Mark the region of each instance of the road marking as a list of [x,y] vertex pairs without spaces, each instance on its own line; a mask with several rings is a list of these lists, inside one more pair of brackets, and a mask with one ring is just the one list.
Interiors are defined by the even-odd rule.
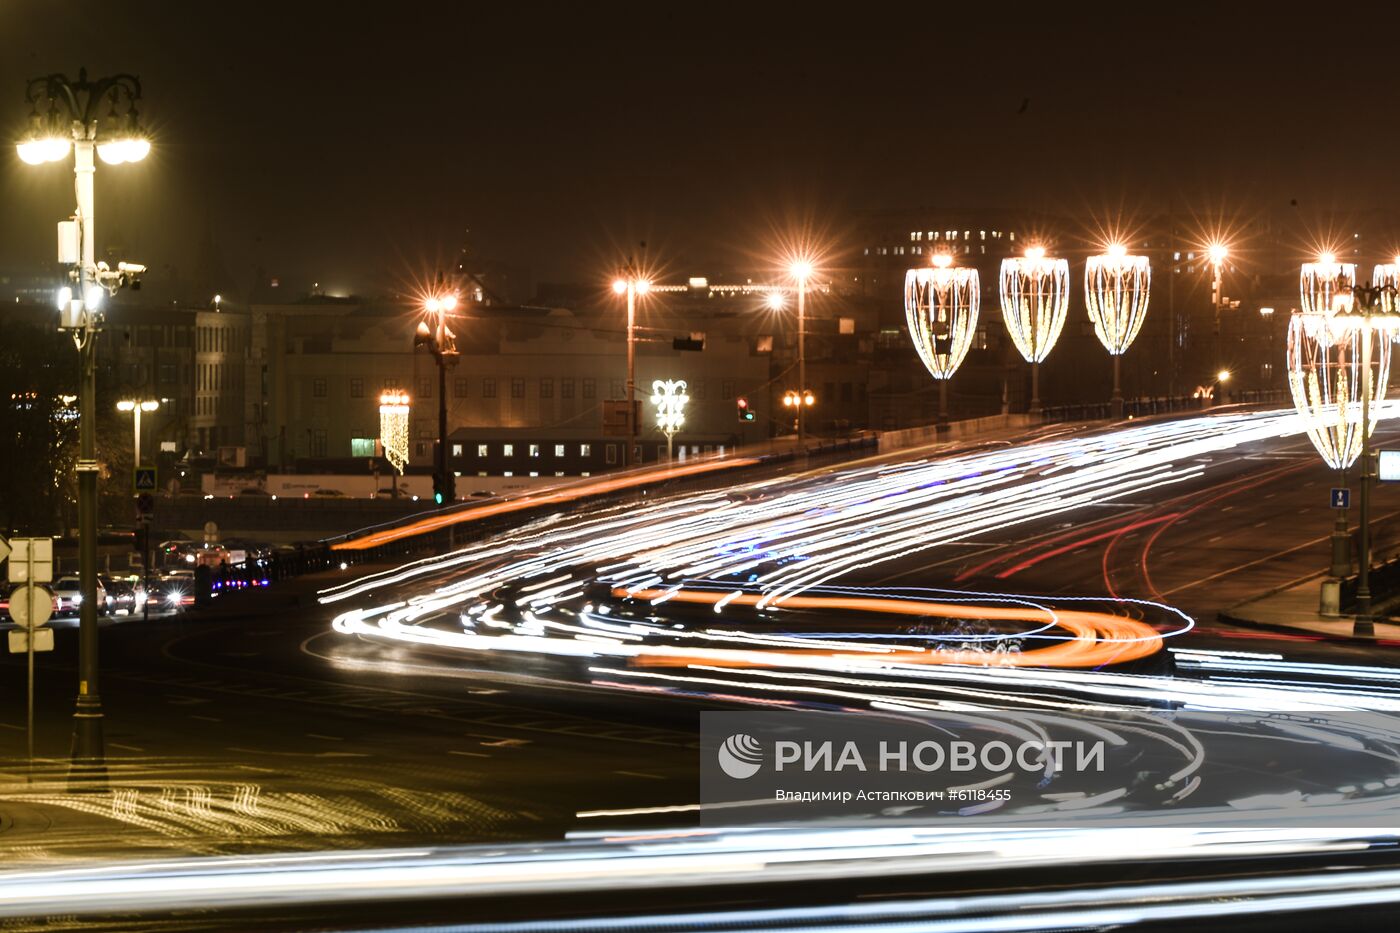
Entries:
[[189,714],[189,718],[203,721],[214,722],[222,722],[223,720],[219,718],[193,714]]
[[504,738],[498,740],[487,742],[481,742],[482,745],[488,747],[520,747],[530,743],[530,740],[517,738]]
[[25,731],[25,727],[14,725],[7,723],[0,723],[0,727],[1,727],[18,731]]
[[307,737],[331,741],[343,741],[342,737],[311,733],[306,733]]
[[1218,535],[1211,538],[1207,541],[1208,544],[1213,543],[1222,539],[1225,535]]
[[115,748],[119,748],[136,752],[144,752],[143,748],[138,747],[116,742],[108,742],[107,744]]
[[612,773],[620,775],[634,777],[660,780],[665,779],[663,775],[625,770],[617,770]]
[[484,753],[457,750],[448,750],[448,754],[453,755],[470,757],[487,758],[491,757],[488,753]]
[[174,705],[197,705],[212,702],[206,698],[202,698],[174,695],[167,695],[166,699],[167,703]]

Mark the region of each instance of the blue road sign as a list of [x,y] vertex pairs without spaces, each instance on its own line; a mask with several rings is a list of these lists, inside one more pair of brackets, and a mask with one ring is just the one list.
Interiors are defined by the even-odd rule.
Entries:
[[1330,500],[1332,508],[1343,509],[1349,509],[1350,503],[1350,490],[1347,488],[1332,488],[1330,491]]
[[133,479],[134,493],[142,493],[155,492],[157,485],[156,467],[142,467],[134,468]]

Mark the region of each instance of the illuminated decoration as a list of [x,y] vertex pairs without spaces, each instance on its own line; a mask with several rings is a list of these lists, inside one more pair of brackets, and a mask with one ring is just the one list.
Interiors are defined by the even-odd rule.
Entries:
[[1097,337],[1110,354],[1116,357],[1124,354],[1138,335],[1146,315],[1150,293],[1151,273],[1149,260],[1146,256],[1129,255],[1123,246],[1114,244],[1105,253],[1088,258],[1085,269],[1085,302]]
[[1026,361],[1035,364],[1045,360],[1061,333],[1067,315],[1069,288],[1069,269],[1067,260],[1047,258],[1043,248],[1036,247],[1027,250],[1024,257],[1004,259],[1001,264],[1000,281],[1000,296],[1003,319],[1013,343]]
[[653,380],[652,404],[657,408],[657,427],[667,437],[668,461],[671,457],[673,436],[685,423],[684,409],[690,400],[686,391],[687,383],[683,380]]
[[410,398],[406,393],[389,390],[381,394],[379,410],[380,418],[380,438],[385,456],[396,471],[402,475],[408,461],[410,436],[409,428]]
[[1369,324],[1359,316],[1296,312],[1290,319],[1287,346],[1289,384],[1295,406],[1304,420],[1305,430],[1324,461],[1333,469],[1345,469],[1356,461],[1363,447],[1363,377],[1370,380],[1372,430],[1385,395],[1389,375],[1391,338],[1394,328],[1383,323]]
[[[1378,264],[1374,266],[1372,278],[1372,287],[1379,290],[1382,313],[1395,313],[1400,312],[1400,300],[1396,300],[1400,293],[1400,255],[1390,263]],[[1396,332],[1396,339],[1400,341],[1400,332]]]
[[934,266],[907,270],[905,284],[905,311],[910,335],[921,360],[935,379],[948,380],[955,374],[970,348],[980,308],[980,281],[977,269],[953,267],[950,255],[945,253],[934,255]]
[[1337,262],[1334,253],[1324,253],[1319,256],[1318,261],[1302,264],[1300,274],[1300,290],[1301,312],[1305,314],[1332,315],[1335,311],[1338,297],[1354,288],[1356,284],[1356,264]]

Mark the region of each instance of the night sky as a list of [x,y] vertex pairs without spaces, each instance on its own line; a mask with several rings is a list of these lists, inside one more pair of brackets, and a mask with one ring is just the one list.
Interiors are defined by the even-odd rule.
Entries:
[[[246,288],[260,266],[291,289],[374,293],[403,286],[454,253],[469,227],[478,254],[528,266],[537,281],[604,279],[620,251],[645,238],[654,256],[677,275],[762,267],[774,240],[800,223],[839,235],[855,209],[915,206],[1030,207],[1081,216],[1149,213],[1166,205],[1233,218],[1299,203],[1298,212],[1392,207],[1400,194],[1400,88],[1389,50],[1398,23],[1363,13],[1290,19],[1276,5],[1121,5],[1054,16],[1045,5],[979,4],[951,16],[943,4],[841,5],[839,19],[811,8],[656,3],[648,6],[481,4],[13,2],[0,5],[0,88],[9,88],[11,136],[24,126],[23,79],[51,71],[133,71],[143,78],[154,155],[141,165],[98,169],[98,239],[164,274],[193,279],[209,266],[209,242],[233,284]],[[11,270],[52,259],[52,223],[72,210],[69,164],[32,168],[12,156],[0,161],[0,267]],[[1371,61],[1352,54],[1352,43],[1378,51]]]

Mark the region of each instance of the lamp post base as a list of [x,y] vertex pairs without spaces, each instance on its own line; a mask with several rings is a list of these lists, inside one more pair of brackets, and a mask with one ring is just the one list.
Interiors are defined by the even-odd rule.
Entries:
[[100,703],[96,698],[80,697],[75,712],[68,778],[70,790],[98,791],[106,789],[107,778],[104,743],[104,717]]

